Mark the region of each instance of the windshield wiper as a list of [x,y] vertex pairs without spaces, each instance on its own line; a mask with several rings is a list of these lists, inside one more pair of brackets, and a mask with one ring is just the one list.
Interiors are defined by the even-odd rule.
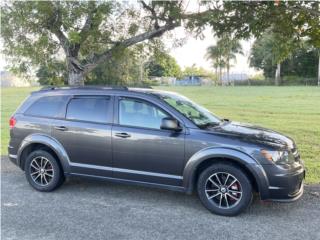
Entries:
[[199,127],[204,129],[210,127],[215,127],[220,125],[220,123],[218,122],[210,122],[203,124],[199,125]]

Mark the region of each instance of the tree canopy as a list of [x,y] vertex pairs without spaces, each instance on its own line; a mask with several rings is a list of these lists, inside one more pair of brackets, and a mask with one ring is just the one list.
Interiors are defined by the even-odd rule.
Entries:
[[4,52],[10,59],[13,66],[21,71],[27,71],[28,67],[43,65],[48,61],[57,60],[64,53],[68,69],[68,75],[69,84],[83,84],[84,77],[98,66],[117,54],[121,54],[123,49],[148,39],[158,37],[181,24],[183,6],[182,2],[152,2],[148,4],[142,1],[138,4],[126,2],[106,1],[68,1],[58,2],[44,1],[22,2],[6,2],[2,7],[2,37],[4,41]]
[[162,51],[156,50],[154,55],[149,62],[146,63],[149,76],[166,77],[174,77],[178,78],[181,77],[182,73],[180,67],[174,58],[167,53]]
[[[317,73],[317,69],[318,55],[317,50],[313,47],[306,41],[301,41],[300,44],[293,49],[290,50],[290,56],[282,59],[282,67],[281,76],[298,76],[304,78],[316,78]],[[277,44],[275,44],[275,37],[271,32],[267,32],[254,42],[251,50],[250,63],[251,66],[257,69],[263,70],[264,76],[268,78],[273,78],[275,74],[276,69],[277,57],[277,53],[278,49],[274,49]]]
[[13,67],[21,72],[25,72],[31,67],[37,67],[45,65],[49,62],[64,61],[67,67],[69,84],[84,84],[84,78],[100,65],[122,53],[124,49],[144,41],[160,37],[165,33],[179,26],[183,26],[196,35],[201,35],[204,28],[209,25],[219,37],[226,33],[232,34],[237,38],[246,38],[252,35],[258,37],[267,29],[273,26],[283,35],[298,39],[306,37],[315,48],[320,48],[319,1],[282,1],[278,2],[268,1],[217,1],[199,2],[199,6],[190,10],[188,6],[188,1],[180,1],[141,1],[137,3],[110,1],[32,1],[24,2],[16,1],[3,3],[1,7],[2,37],[4,41],[3,51]]

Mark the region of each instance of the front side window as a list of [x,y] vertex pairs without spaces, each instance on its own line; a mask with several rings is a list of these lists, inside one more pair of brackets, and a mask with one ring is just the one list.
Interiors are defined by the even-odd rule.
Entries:
[[121,99],[119,102],[119,124],[121,125],[141,127],[147,128],[160,129],[162,120],[164,118],[165,118],[170,116],[162,110],[155,106],[146,102],[133,99]]
[[66,96],[49,96],[47,97],[43,97],[34,102],[26,111],[25,114],[28,115],[43,117],[55,118],[62,114],[68,97]]
[[101,123],[107,123],[108,119],[108,111],[110,108],[110,100],[106,98],[95,98],[91,97],[93,98],[75,98],[70,101],[67,108],[66,119],[72,120],[85,121]]

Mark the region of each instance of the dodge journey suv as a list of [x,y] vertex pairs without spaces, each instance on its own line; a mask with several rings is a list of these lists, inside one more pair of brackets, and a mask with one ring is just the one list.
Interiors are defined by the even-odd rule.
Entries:
[[252,200],[253,192],[259,193],[261,199],[289,202],[300,198],[303,193],[303,182],[305,171],[296,146],[292,139],[274,131],[251,125],[219,118],[204,108],[184,97],[175,93],[144,88],[73,87],[69,88],[51,88],[33,92],[11,117],[10,126],[9,158],[25,172],[28,181],[32,187],[39,191],[52,191],[61,185],[67,176],[82,176],[180,191],[190,194],[196,191],[204,206],[213,213],[230,216],[238,214],[247,208]]

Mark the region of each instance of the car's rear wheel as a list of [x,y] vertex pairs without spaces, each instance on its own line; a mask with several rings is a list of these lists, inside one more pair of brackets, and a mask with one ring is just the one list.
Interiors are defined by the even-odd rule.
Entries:
[[28,181],[32,187],[39,191],[45,191],[47,192],[52,191],[61,185],[64,181],[64,177],[60,167],[57,160],[48,152],[44,150],[36,150],[29,154],[26,160],[25,165],[25,171],[26,177]]
[[204,206],[212,212],[216,214],[227,216],[233,216],[238,214],[245,210],[250,204],[252,200],[252,187],[250,181],[244,172],[240,169],[232,165],[218,163],[211,166],[204,170],[200,175],[198,179],[197,188],[199,197]]

